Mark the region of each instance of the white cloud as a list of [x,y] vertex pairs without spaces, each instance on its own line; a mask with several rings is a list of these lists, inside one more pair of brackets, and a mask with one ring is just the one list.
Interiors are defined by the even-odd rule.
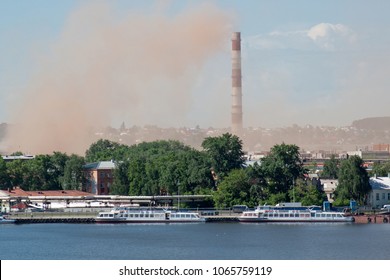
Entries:
[[321,48],[328,50],[334,50],[343,46],[344,45],[352,43],[356,40],[356,34],[347,26],[342,24],[320,23],[310,28],[307,32],[307,36],[313,41]]
[[266,34],[262,34],[251,36],[244,38],[243,43],[245,45],[250,49],[267,50],[278,49],[313,50],[318,49],[326,51],[333,51],[347,48],[356,41],[356,34],[352,29],[345,25],[341,24],[324,23],[320,23],[309,28],[310,29],[283,31],[275,30]]

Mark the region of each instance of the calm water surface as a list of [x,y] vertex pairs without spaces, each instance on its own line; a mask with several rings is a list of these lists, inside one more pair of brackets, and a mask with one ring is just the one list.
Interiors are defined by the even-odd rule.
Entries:
[[194,259],[220,260],[227,259],[312,260],[361,259],[365,260],[390,259],[390,224],[252,224],[230,223],[202,223],[198,224],[62,224],[40,224],[0,225],[0,259],[7,260],[20,260],[24,259],[45,260],[118,260],[135,259],[142,260],[161,259],[165,260]]

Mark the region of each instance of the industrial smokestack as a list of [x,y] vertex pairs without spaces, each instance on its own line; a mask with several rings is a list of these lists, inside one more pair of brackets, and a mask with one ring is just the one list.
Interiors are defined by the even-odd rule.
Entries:
[[232,133],[238,136],[241,136],[243,127],[242,98],[242,86],[241,63],[241,43],[240,32],[233,32],[232,37],[232,113],[232,121],[231,125]]

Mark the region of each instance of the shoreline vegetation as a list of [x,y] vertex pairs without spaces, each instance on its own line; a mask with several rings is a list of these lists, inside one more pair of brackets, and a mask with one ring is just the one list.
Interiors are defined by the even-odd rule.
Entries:
[[[182,203],[181,208],[227,208],[236,205],[245,205],[252,207],[265,204],[274,205],[280,202],[300,201],[304,205],[321,205],[326,198],[320,182],[321,177],[330,177],[340,180],[335,195],[334,206],[348,206],[350,199],[354,200],[360,205],[365,205],[367,193],[371,190],[368,180],[368,173],[363,167],[363,160],[356,155],[340,160],[333,157],[325,162],[324,169],[319,175],[320,180],[313,180],[308,177],[309,170],[305,169],[300,154],[300,148],[295,145],[282,143],[272,147],[268,155],[252,165],[247,165],[241,138],[228,133],[218,137],[208,137],[203,140],[201,151],[172,140],[162,140],[129,146],[102,139],[92,144],[83,156],[54,152],[50,155],[36,155],[33,159],[5,161],[0,157],[0,188],[4,190],[20,187],[24,190],[65,190],[69,189],[82,190],[86,180],[82,169],[86,163],[102,161],[115,161],[114,180],[110,190],[111,195],[131,195],[136,196],[173,194],[178,195],[191,194],[212,195],[210,199],[202,202]],[[390,171],[390,166],[382,164],[383,172]],[[22,155],[22,152],[15,152],[14,155]]]

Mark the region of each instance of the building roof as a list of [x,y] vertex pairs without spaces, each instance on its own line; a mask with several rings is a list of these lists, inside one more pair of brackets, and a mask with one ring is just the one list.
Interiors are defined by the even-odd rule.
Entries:
[[77,190],[56,190],[36,191],[26,191],[22,189],[17,187],[17,188],[9,190],[1,190],[0,192],[0,196],[20,197],[33,196],[84,196],[88,196],[92,195],[90,193]]
[[370,184],[372,188],[372,189],[379,190],[390,190],[390,177],[374,177],[370,178]]
[[114,169],[115,167],[115,163],[112,161],[101,161],[99,162],[89,163],[83,166],[84,169],[98,170],[101,169]]
[[4,155],[6,156],[2,156],[3,160],[7,161],[16,160],[28,160],[33,159],[36,157],[32,155],[24,155],[18,156],[14,156]]

